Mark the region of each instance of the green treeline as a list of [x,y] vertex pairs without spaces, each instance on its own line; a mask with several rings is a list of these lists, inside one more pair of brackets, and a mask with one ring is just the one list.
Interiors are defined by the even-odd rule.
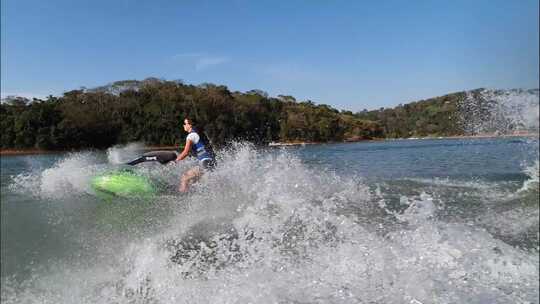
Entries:
[[[401,104],[394,108],[381,109],[372,111],[365,110],[361,112],[357,113],[356,117],[361,119],[375,121],[379,123],[383,128],[383,132],[387,138],[402,138],[415,137],[438,136],[448,136],[463,135],[464,131],[461,123],[463,103],[466,98],[466,92],[461,92],[410,103],[403,105]],[[471,92],[477,92],[481,90],[479,89]]]
[[382,109],[371,111],[364,110],[354,116],[365,121],[374,121],[382,127],[384,136],[390,138],[428,137],[486,134],[511,134],[516,131],[534,133],[538,133],[538,124],[534,124],[529,116],[533,115],[537,108],[540,91],[536,89],[529,89],[491,90],[481,88],[470,91],[459,92],[397,106],[391,109]]
[[[149,145],[183,145],[184,139],[182,124],[183,118],[187,116],[195,119],[217,147],[233,140],[243,140],[261,144],[272,142],[331,142],[383,138],[396,138],[464,135],[472,132],[461,122],[472,121],[477,117],[484,121],[496,104],[482,97],[482,89],[456,93],[389,108],[355,113],[348,111],[339,111],[325,104],[316,104],[310,101],[296,101],[294,97],[280,95],[276,98],[270,97],[263,91],[231,92],[225,86],[206,84],[197,86],[184,84],[179,81],[168,81],[151,78],[141,81],[134,80],[120,81],[102,87],[69,91],[58,97],[49,96],[46,100],[35,99],[31,101],[20,97],[9,98],[0,103],[1,126],[2,130],[1,145],[3,149],[35,148],[61,150],[88,148],[103,148],[131,142],[143,142]],[[463,102],[473,96],[474,102]]]
[[49,96],[46,100],[35,99],[31,101],[21,97],[8,99],[0,104],[1,125],[2,131],[1,148],[75,149],[86,148],[103,148],[118,144],[141,141],[149,145],[181,145],[185,140],[181,123],[185,116],[191,117],[204,127],[206,133],[217,146],[222,145],[232,140],[244,140],[262,144],[274,141],[303,141],[316,142],[341,141],[352,138],[359,139],[379,138],[384,136],[382,127],[378,123],[357,117],[351,113],[343,113],[327,105],[318,105],[309,101],[298,102],[291,96],[268,97],[267,93],[257,90],[245,92],[231,92],[224,86],[205,84],[198,86],[184,84],[178,81],[166,81],[152,78],[142,81],[119,81],[107,86],[89,90],[83,89],[66,92],[60,97]]

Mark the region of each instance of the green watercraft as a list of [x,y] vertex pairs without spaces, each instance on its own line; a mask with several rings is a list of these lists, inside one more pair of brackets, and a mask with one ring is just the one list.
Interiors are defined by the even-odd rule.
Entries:
[[115,196],[127,198],[150,198],[154,196],[157,191],[156,187],[152,183],[149,178],[127,171],[119,171],[115,172],[110,172],[93,178],[91,182],[91,186],[98,195],[105,196]]
[[[106,200],[112,199],[116,197],[134,199],[149,199],[153,197],[158,193],[159,188],[150,178],[125,169],[105,173],[94,177],[91,181],[91,187],[98,196]],[[140,163],[150,161],[156,161],[162,164],[165,164],[176,159],[177,155],[175,151],[156,151],[145,153],[140,157],[127,163],[133,166]]]

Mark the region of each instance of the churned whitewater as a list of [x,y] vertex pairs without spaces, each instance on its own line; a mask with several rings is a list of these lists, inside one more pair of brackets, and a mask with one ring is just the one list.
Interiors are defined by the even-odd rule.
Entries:
[[238,143],[220,152],[218,166],[214,172],[205,175],[188,195],[173,192],[183,171],[195,164],[189,161],[163,166],[157,163],[144,163],[133,169],[164,186],[161,194],[149,201],[122,199],[110,202],[100,200],[88,184],[95,174],[122,167],[121,163],[138,154],[139,144],[112,148],[105,152],[85,152],[53,155],[2,157],[2,303],[539,303],[539,241],[538,138],[512,137],[488,139],[407,140],[309,146],[283,149],[260,149],[246,143]]

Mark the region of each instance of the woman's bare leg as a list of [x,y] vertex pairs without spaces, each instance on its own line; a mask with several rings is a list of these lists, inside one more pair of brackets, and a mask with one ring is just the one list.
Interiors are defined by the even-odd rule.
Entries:
[[188,191],[189,185],[197,181],[202,174],[201,170],[199,167],[195,167],[183,173],[179,187],[179,191],[184,193]]

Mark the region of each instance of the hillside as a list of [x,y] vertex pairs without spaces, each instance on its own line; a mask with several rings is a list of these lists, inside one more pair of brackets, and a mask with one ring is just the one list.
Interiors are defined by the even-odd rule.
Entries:
[[190,85],[177,81],[167,81],[153,78],[140,81],[135,80],[119,81],[99,88],[73,90],[65,93],[60,97],[49,96],[46,100],[10,97],[0,103],[1,126],[2,130],[1,149],[28,149],[33,148],[59,150],[87,148],[102,148],[130,142],[143,142],[149,145],[177,145],[183,142],[181,122],[184,117],[189,116],[197,121],[216,145],[224,145],[233,140],[245,140],[260,144],[272,142],[329,142],[402,137],[463,135],[483,131],[479,128],[469,126],[468,122],[479,120],[477,124],[498,119],[493,125],[505,125],[505,132],[524,127],[516,123],[506,121],[495,112],[500,106],[499,97],[512,92],[537,98],[539,90],[519,91],[488,91],[481,89],[468,92],[460,92],[401,105],[394,108],[354,113],[350,111],[339,111],[328,105],[315,103],[311,101],[298,101],[292,96],[269,97],[264,91],[233,92],[224,86],[212,84]]

